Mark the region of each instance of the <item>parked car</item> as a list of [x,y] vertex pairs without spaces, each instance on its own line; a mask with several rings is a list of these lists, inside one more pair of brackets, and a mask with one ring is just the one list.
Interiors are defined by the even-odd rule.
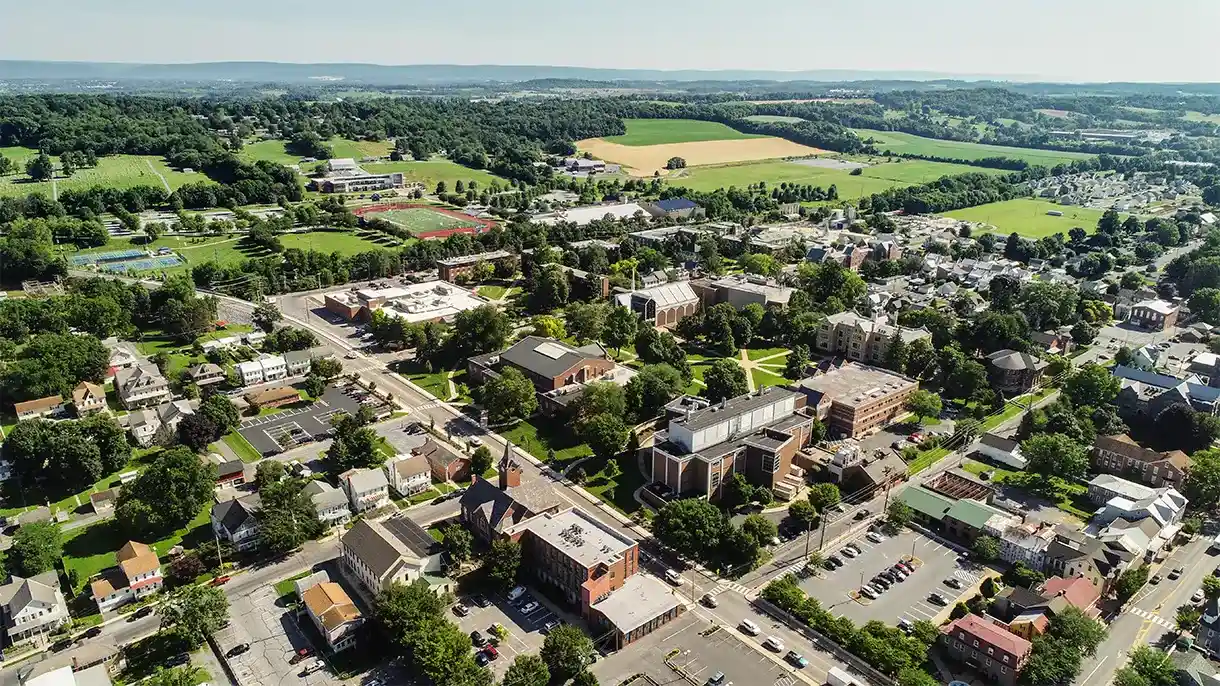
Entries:
[[471,600],[477,607],[485,608],[491,605],[485,595],[477,594],[472,596]]
[[951,588],[958,590],[962,589],[963,585],[961,581],[953,577],[945,579],[944,583]]
[[844,556],[850,558],[855,558],[858,554],[853,548],[845,547],[839,551]]
[[1191,597],[1191,601],[1197,603],[1202,602],[1205,598],[1205,594],[1203,589],[1198,589]]
[[526,615],[530,614],[535,611],[539,608],[539,604],[535,601],[532,601],[521,607],[521,613]]
[[1183,567],[1177,567],[1172,569],[1168,575],[1169,580],[1175,580],[1181,577],[1184,571]]
[[481,647],[487,645],[487,640],[480,631],[476,630],[470,633],[471,642],[474,646]]
[[854,520],[861,520],[865,518],[872,513],[866,508],[862,508],[856,512],[854,516]]
[[781,640],[774,636],[769,636],[763,641],[763,646],[775,652],[784,652],[784,644]]
[[488,657],[493,660],[498,658],[498,651],[495,647],[491,645],[487,645],[482,651]]
[[739,627],[746,634],[753,636],[757,636],[760,630],[757,624],[750,620],[746,619],[740,622]]
[[681,574],[673,569],[667,569],[665,572],[665,577],[668,582],[676,586],[681,586],[683,582]]
[[510,602],[513,602],[519,599],[526,591],[525,587],[521,586],[517,586],[509,592],[507,597]]
[[230,658],[247,652],[250,648],[249,643],[241,643],[230,648],[226,653],[226,657]]
[[464,617],[468,615],[470,611],[468,607],[461,603],[459,603],[453,606],[453,611],[457,616]]
[[88,629],[80,638],[87,639],[93,638],[99,636],[102,632],[101,627],[95,626]]
[[875,531],[870,531],[866,537],[871,541],[875,543],[881,543],[887,539],[881,534]]
[[545,634],[549,634],[553,630],[559,626],[559,620],[550,620],[544,624],[541,628],[541,633]]
[[132,615],[132,619],[140,619],[148,616],[152,614],[154,610],[152,606],[147,605],[140,608]]
[[844,566],[843,560],[837,556],[832,554],[827,559],[828,562],[832,563],[834,568],[838,568]]
[[1149,578],[1149,583],[1155,585],[1160,583],[1162,579],[1161,575],[1157,574]]
[[876,599],[878,596],[878,594],[870,588],[866,586],[862,586],[860,589],[860,594],[870,599]]
[[929,600],[939,605],[944,606],[948,606],[948,600],[941,594],[937,592],[934,592],[929,595]]
[[913,624],[910,620],[905,618],[901,618],[898,623],[898,628],[905,633],[909,635],[913,632],[914,628]]
[[705,683],[705,686],[723,686],[726,677],[723,672],[718,671],[708,678]]
[[485,653],[481,652],[476,653],[474,658],[477,665],[481,667],[485,667],[490,661],[490,659]]

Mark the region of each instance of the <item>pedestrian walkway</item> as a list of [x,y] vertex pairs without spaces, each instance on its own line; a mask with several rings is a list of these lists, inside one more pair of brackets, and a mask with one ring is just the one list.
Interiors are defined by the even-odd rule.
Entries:
[[1144,619],[1151,621],[1155,624],[1167,629],[1176,629],[1174,623],[1156,614],[1140,608],[1131,608],[1128,612]]
[[729,590],[736,592],[744,597],[751,598],[756,597],[757,593],[755,589],[750,588],[737,582],[722,580],[711,591],[707,591],[710,595],[716,595],[722,592]]

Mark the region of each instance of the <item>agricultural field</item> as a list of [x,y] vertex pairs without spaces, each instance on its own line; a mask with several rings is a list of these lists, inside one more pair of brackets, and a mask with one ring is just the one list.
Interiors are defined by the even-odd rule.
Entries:
[[[785,182],[826,187],[835,184],[840,197],[845,199],[858,198],[884,191],[892,187],[924,183],[944,176],[975,172],[994,173],[999,171],[969,166],[916,160],[882,163],[863,168],[860,175],[851,175],[849,169],[786,161],[770,161],[731,165],[701,167],[684,170],[669,179],[670,183],[701,191],[707,191],[734,186],[742,187],[762,180],[773,186]],[[825,163],[829,164],[834,161],[826,158]]]
[[608,142],[602,139],[590,139],[578,142],[578,147],[581,151],[588,152],[597,158],[622,165],[624,171],[632,175],[650,177],[657,173],[664,176],[670,173],[665,167],[668,160],[674,157],[681,157],[691,167],[784,158],[807,157],[821,154],[825,151],[773,137],[761,137],[751,139],[710,141],[640,146],[629,146]]
[[[188,174],[171,169],[162,158],[154,156],[117,155],[98,158],[98,166],[76,170],[71,177],[57,176],[54,182],[33,182],[23,173],[0,177],[0,196],[22,195],[37,192],[50,196],[69,188],[81,189],[97,186],[104,186],[121,189],[145,185],[166,187],[173,190],[189,182],[208,182],[207,176],[196,173]],[[23,164],[33,151],[23,148],[1,148],[0,153]],[[54,161],[58,167],[58,159],[53,157]]]
[[797,117],[777,115],[752,115],[745,117],[746,120],[759,123],[797,123],[805,120],[801,118]]
[[624,135],[607,137],[603,139],[609,142],[629,146],[647,146],[694,142],[765,138],[765,136],[743,133],[721,123],[696,120],[678,119],[629,119],[624,121],[628,132]]
[[508,181],[487,171],[469,168],[443,158],[437,157],[429,160],[419,161],[403,161],[363,164],[365,169],[371,173],[381,173],[402,172],[407,182],[422,182],[431,192],[438,182],[444,181],[451,191],[458,180],[464,183],[475,181],[480,187],[485,188],[496,181],[507,185]]
[[1051,166],[1093,156],[1091,154],[988,145],[968,142],[931,139],[900,132],[856,129],[856,134],[865,139],[872,138],[876,141],[875,146],[880,152],[891,151],[897,154],[912,154],[974,160],[992,157],[1005,157],[1024,160],[1032,164]]
[[1187,111],[1182,118],[1188,121],[1206,122],[1214,124],[1220,124],[1220,115],[1216,114],[1206,114],[1194,111]]
[[432,231],[452,229],[477,226],[477,222],[465,220],[423,208],[407,208],[405,209],[394,209],[371,213],[365,216],[378,218],[391,222],[407,229],[413,234],[417,234]]
[[[1025,198],[994,203],[948,212],[944,216],[966,221],[987,223],[995,227],[995,232],[1007,235],[1014,232],[1029,238],[1039,238],[1061,232],[1065,233],[1074,227],[1081,227],[1090,233],[1094,232],[1103,211],[1080,207],[1058,205],[1047,201]],[[1062,217],[1051,216],[1046,213],[1051,210],[1064,212]]]
[[[358,141],[336,137],[327,141],[335,158],[352,158],[358,160],[364,157],[383,157],[388,155],[392,147],[390,143],[385,141]],[[244,159],[251,161],[265,160],[285,165],[297,165],[301,158],[286,151],[284,140],[273,139],[246,143],[239,154]]]

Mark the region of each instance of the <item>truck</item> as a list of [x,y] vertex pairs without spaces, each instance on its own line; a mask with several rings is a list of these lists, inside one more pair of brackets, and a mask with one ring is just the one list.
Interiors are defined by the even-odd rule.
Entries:
[[841,668],[832,666],[827,675],[827,684],[830,686],[859,686],[859,682]]

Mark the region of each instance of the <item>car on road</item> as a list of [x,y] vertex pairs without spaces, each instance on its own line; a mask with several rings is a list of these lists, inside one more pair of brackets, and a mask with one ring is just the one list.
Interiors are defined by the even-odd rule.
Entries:
[[231,580],[231,576],[227,575],[222,575],[215,578],[211,581],[211,585],[216,586],[220,586],[225,584]]
[[226,653],[226,657],[230,658],[247,652],[250,648],[250,643],[241,643],[230,648]]
[[740,622],[739,627],[742,632],[752,636],[757,636],[761,630],[756,623],[748,619],[745,619]]
[[951,588],[958,590],[962,589],[963,585],[961,581],[955,578],[951,577],[944,580],[945,585],[949,586]]
[[871,531],[867,534],[866,538],[871,541],[875,543],[881,543],[887,539],[881,534],[875,531]]
[[845,547],[839,551],[842,555],[848,558],[855,558],[858,554],[853,548]]
[[532,601],[522,606],[521,611],[522,614],[527,615],[531,614],[539,608],[539,605],[536,601]]
[[463,617],[467,616],[470,612],[469,608],[465,604],[459,603],[453,606],[453,610],[454,614],[458,616]]
[[784,659],[798,668],[803,668],[809,665],[808,660],[802,655],[793,650],[789,650]]
[[93,638],[99,636],[102,632],[102,627],[94,626],[87,630],[80,638],[87,639]]
[[946,606],[950,603],[943,595],[937,592],[934,592],[929,595],[929,600],[934,603],[941,606]]
[[1181,577],[1184,571],[1183,567],[1177,567],[1172,569],[1168,575],[1169,580],[1175,580]]
[[683,582],[681,574],[675,570],[671,569],[667,569],[664,574],[667,581],[673,585],[677,586],[681,586]]
[[861,520],[865,518],[871,514],[870,510],[866,508],[862,508],[855,513],[854,518],[856,520]]
[[470,633],[470,638],[473,645],[479,647],[485,646],[487,644],[487,640],[480,631],[476,630]]
[[784,651],[784,644],[781,640],[774,636],[768,636],[763,642],[763,646],[777,653]]
[[1198,589],[1192,595],[1190,600],[1195,603],[1202,602],[1205,598],[1205,593],[1202,589]]
[[152,606],[147,605],[142,607],[132,614],[132,619],[134,620],[143,618],[148,616],[152,614],[154,610]]
[[711,608],[715,608],[719,605],[715,595],[709,593],[702,595],[701,602],[706,606]]

